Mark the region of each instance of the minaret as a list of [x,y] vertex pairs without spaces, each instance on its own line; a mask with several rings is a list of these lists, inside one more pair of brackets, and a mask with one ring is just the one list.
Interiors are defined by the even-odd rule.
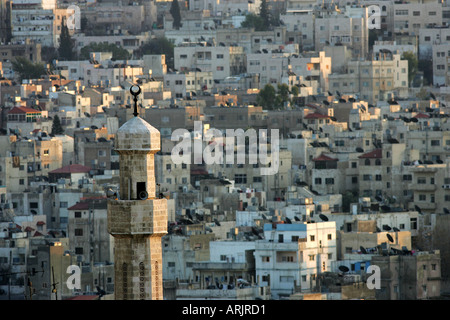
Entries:
[[161,237],[167,233],[167,200],[156,198],[154,154],[160,150],[160,134],[158,130],[139,117],[137,111],[137,96],[141,89],[137,86],[132,86],[130,90],[134,98],[134,117],[129,120],[118,129],[115,139],[115,149],[119,155],[120,169],[120,186],[119,193],[116,198],[108,199],[108,231],[114,238],[115,297],[116,300],[163,300],[162,272],[162,252]]

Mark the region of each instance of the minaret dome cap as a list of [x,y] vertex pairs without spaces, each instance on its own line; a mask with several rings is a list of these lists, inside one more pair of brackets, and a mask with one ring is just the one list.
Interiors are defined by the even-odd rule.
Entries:
[[160,132],[140,117],[133,117],[120,127],[116,133],[115,144],[115,150],[120,152],[121,151],[160,151]]

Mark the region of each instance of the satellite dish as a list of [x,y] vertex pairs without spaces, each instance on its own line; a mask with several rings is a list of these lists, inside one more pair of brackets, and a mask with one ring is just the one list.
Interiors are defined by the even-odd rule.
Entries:
[[265,214],[262,214],[262,218],[266,220],[267,220],[267,218]]
[[394,240],[390,234],[386,234],[387,237],[390,242],[394,242]]
[[396,227],[393,227],[393,229],[395,232],[399,232],[401,230]]
[[144,191],[140,191],[138,195],[138,198],[141,200],[146,200],[148,198],[148,194],[147,191],[143,190]]
[[107,197],[110,198],[116,197],[116,193],[110,188],[109,188],[106,193]]
[[216,219],[214,219],[214,221],[216,225],[217,226],[221,226],[220,222]]
[[380,202],[382,201],[382,198],[379,196],[375,196],[375,199]]
[[323,214],[319,214],[319,217],[324,221],[328,221],[328,217]]
[[292,221],[287,217],[286,216],[285,220],[287,224],[292,224]]
[[349,271],[349,268],[343,265],[342,265],[338,267],[340,271],[344,272],[344,273]]
[[362,246],[360,246],[360,249],[363,254],[367,254],[367,250]]
[[378,227],[376,227],[376,231],[379,232],[381,232],[381,229]]
[[391,229],[391,227],[387,225],[384,225],[382,226],[383,230],[388,231],[392,230]]
[[300,221],[300,219],[296,216],[294,216],[295,221]]
[[418,121],[418,119],[413,117],[412,119],[411,117],[411,122],[417,123]]
[[445,208],[443,208],[443,210],[445,214],[449,214],[450,213],[449,209]]
[[357,152],[361,153],[365,151],[361,148],[359,147],[357,147],[356,149],[356,153]]

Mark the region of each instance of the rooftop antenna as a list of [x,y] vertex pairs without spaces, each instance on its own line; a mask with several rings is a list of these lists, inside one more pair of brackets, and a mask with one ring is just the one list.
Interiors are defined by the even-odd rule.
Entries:
[[53,280],[52,287],[53,285],[52,293],[56,294],[55,295],[55,300],[58,300],[57,291],[57,287],[55,286],[59,283],[55,282],[54,269],[52,265],[52,276]]
[[137,117],[139,113],[137,111],[137,100],[138,102],[137,96],[141,93],[141,89],[138,85],[134,85],[130,87],[130,92],[133,96],[134,102],[134,110],[133,114],[136,118]]

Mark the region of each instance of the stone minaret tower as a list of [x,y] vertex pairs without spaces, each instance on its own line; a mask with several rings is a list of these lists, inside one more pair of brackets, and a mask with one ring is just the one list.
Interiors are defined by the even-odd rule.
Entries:
[[108,231],[114,238],[115,290],[115,300],[163,300],[162,271],[162,252],[161,237],[167,233],[167,200],[156,198],[154,155],[160,148],[160,132],[138,116],[136,98],[140,91],[139,87],[133,86],[139,90],[135,97],[135,108],[134,117],[121,126],[117,132],[115,139],[115,150],[119,153],[120,169],[120,190],[118,196],[108,200]]

